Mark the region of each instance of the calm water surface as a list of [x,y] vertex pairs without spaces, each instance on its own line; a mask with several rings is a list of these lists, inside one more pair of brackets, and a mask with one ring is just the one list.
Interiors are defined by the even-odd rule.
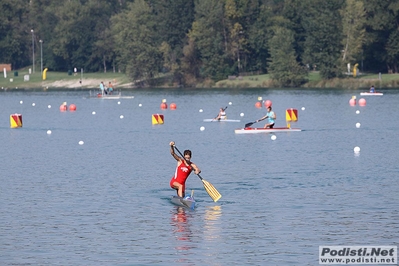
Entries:
[[[2,140],[0,156],[0,245],[0,265],[318,265],[318,245],[399,245],[398,178],[398,110],[399,90],[386,90],[383,97],[363,97],[368,101],[365,107],[349,106],[348,101],[354,95],[360,98],[359,91],[329,90],[260,90],[204,91],[159,90],[155,91],[125,91],[124,96],[134,95],[134,99],[109,100],[88,98],[88,92],[76,91],[38,92],[0,92],[0,135]],[[198,205],[195,211],[188,211],[172,205],[169,200],[174,193],[169,187],[169,181],[174,172],[176,161],[170,156],[168,143],[173,139],[180,150],[192,149],[194,162],[202,169],[202,177],[213,184],[224,197],[215,204],[204,190],[201,182],[193,173],[187,182],[188,193],[193,188]],[[298,108],[299,120],[294,126],[301,128],[303,132],[277,133],[274,142],[269,134],[236,135],[233,130],[263,116],[266,110],[254,108],[259,96],[272,101],[277,117],[276,126],[285,126],[285,109]],[[203,119],[215,117],[220,107],[228,106],[227,113],[229,119],[241,119],[241,123],[204,123]],[[22,113],[24,127],[10,130],[9,116],[14,113]],[[77,104],[77,112],[59,112],[59,105],[64,102]],[[177,110],[160,110],[162,98],[177,104]],[[164,114],[164,125],[151,125],[151,114]],[[358,155],[352,151],[357,145],[361,150]]]

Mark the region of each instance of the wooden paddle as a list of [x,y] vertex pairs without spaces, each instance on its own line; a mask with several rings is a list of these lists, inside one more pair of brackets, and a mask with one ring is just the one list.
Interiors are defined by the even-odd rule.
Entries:
[[[214,202],[217,202],[222,196],[212,184],[205,180],[199,175],[201,174],[197,174],[197,175],[201,180],[206,191],[211,198],[212,198]],[[181,157],[187,161],[184,157],[184,156],[179,150],[176,146],[174,146],[176,150],[177,150]]]

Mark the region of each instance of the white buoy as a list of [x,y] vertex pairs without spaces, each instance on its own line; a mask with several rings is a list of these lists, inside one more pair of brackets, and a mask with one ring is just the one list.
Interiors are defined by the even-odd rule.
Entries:
[[95,115],[97,113],[94,111],[93,110],[92,115]]
[[51,105],[48,105],[49,110],[51,107]]
[[119,100],[117,104],[120,105],[121,103]]
[[32,103],[32,106],[35,106],[35,103]]
[[85,143],[83,141],[79,141],[79,145],[83,145]]
[[276,135],[272,135],[271,138],[271,140],[276,140],[277,136],[276,138]]
[[356,153],[359,153],[360,151],[360,149],[357,145],[354,149],[355,154]]
[[142,107],[142,104],[140,102],[139,107]]
[[51,135],[52,131],[51,130],[47,130],[47,134],[50,135]]
[[356,123],[356,128],[360,128],[361,124],[360,123]]
[[20,104],[23,104],[23,101],[21,99]]
[[244,113],[240,113],[240,116],[243,117],[244,115]]
[[125,117],[122,115],[120,115],[120,119],[123,119]]
[[200,128],[201,131],[204,131],[205,129],[204,125],[203,127],[202,125]]
[[232,102],[229,102],[229,105],[232,105]]
[[358,110],[357,109],[356,114],[359,114],[361,112]]
[[203,111],[203,109],[200,109],[199,112],[202,113]]
[[303,110],[305,110],[305,107],[300,108]]

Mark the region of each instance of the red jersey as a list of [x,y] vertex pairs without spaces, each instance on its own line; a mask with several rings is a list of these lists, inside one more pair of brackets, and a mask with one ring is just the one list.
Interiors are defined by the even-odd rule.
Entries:
[[186,180],[190,174],[192,170],[192,167],[185,164],[186,163],[182,161],[180,165],[176,167],[175,175],[172,178],[170,182],[171,187],[173,188],[173,183],[176,182],[183,185],[183,188],[185,188],[185,184]]

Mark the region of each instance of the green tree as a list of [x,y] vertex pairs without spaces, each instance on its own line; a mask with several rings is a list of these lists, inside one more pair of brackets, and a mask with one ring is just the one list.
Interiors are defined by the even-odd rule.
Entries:
[[296,87],[302,85],[306,80],[307,70],[296,61],[296,56],[293,44],[295,39],[294,38],[294,34],[291,30],[284,28],[276,27],[274,36],[269,40],[271,58],[270,59],[269,72],[273,81],[275,85],[283,87]]
[[181,60],[183,56],[183,49],[184,45],[188,40],[187,34],[189,31],[194,20],[194,0],[152,0],[153,11],[157,26],[156,28],[157,34],[157,38],[156,43],[160,43],[160,47],[164,59],[163,72],[170,72],[172,81],[175,81],[180,84],[184,82],[181,66]]
[[394,52],[392,45],[395,41],[395,34],[398,30],[399,21],[398,10],[398,1],[394,0],[387,0],[383,1],[373,0],[363,0],[363,4],[366,11],[366,43],[364,48],[365,56],[364,64],[367,69],[379,72],[387,71],[392,72],[392,62],[387,62],[395,57],[393,53],[388,56],[387,52]]
[[343,30],[343,35],[344,37],[342,41],[343,49],[342,56],[342,60],[344,67],[349,63],[353,64],[357,63],[362,59],[363,49],[363,45],[365,42],[365,11],[363,6],[363,2],[356,0],[347,0],[344,8],[340,10],[342,18]]
[[310,1],[304,1],[304,13],[302,17],[303,25],[305,32],[306,39],[304,43],[305,47],[303,59],[305,64],[315,65],[318,70],[320,70],[320,74],[323,78],[328,79],[340,76],[341,74],[341,52],[342,30],[341,17],[338,11],[342,8],[343,0],[332,0],[328,1],[322,0],[314,0]]
[[115,32],[114,38],[115,42],[116,52],[118,56],[118,61],[121,67],[131,79],[135,81],[140,80],[147,84],[151,84],[152,80],[159,72],[163,64],[162,59],[162,55],[159,49],[159,46],[156,41],[157,37],[156,25],[152,8],[143,0],[138,0],[133,3],[129,3],[127,9],[112,18],[112,31]]
[[223,0],[197,0],[196,2],[195,9],[196,13],[192,28],[188,35],[190,39],[194,44],[201,59],[200,75],[204,78],[211,78],[217,80],[224,79],[228,74],[232,72],[231,65],[226,50],[226,44],[227,40],[225,28],[223,4]]
[[0,21],[0,63],[11,63],[14,69],[27,65],[32,57],[32,47],[31,28],[27,22],[27,12],[25,1],[19,0],[0,0],[0,7],[1,12]]
[[253,24],[249,27],[248,32],[248,42],[251,66],[250,68],[252,71],[257,70],[262,73],[266,73],[268,65],[268,60],[270,56],[268,49],[268,41],[272,37],[273,33],[272,29],[273,23],[272,16],[273,18],[273,13],[271,8],[263,4],[260,8],[259,14]]

